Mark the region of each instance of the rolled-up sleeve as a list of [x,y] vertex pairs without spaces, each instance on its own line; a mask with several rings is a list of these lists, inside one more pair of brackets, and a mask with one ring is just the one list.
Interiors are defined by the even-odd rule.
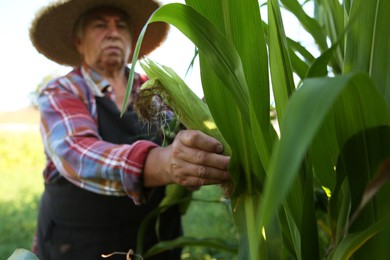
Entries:
[[[143,180],[142,175],[136,175],[131,173],[122,172],[122,184],[125,191],[127,195],[131,197],[136,205],[140,204],[146,200],[145,191],[143,184]],[[143,167],[147,158],[149,151],[158,146],[154,143],[149,141],[136,141],[132,146],[130,157],[132,160],[138,162],[141,172],[143,172]]]

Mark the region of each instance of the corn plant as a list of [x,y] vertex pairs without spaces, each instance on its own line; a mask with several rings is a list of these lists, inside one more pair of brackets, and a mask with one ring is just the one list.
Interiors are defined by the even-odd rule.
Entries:
[[[390,28],[389,24],[390,0],[345,0],[342,4],[337,0],[313,0],[316,8],[315,15],[307,14],[298,0],[267,0],[268,20],[264,21],[261,16],[259,4],[257,0],[186,0],[186,4],[170,4],[160,7],[147,22],[166,22],[176,27],[194,43],[199,53],[202,84],[207,107],[221,135],[231,151],[230,171],[234,189],[229,195],[232,202],[232,211],[240,236],[237,259],[366,259],[371,256],[377,259],[390,259],[390,251],[387,244],[390,240],[390,205],[386,200],[390,195],[389,179],[390,175],[390,130],[389,126],[390,90],[389,66],[390,62]],[[297,42],[286,37],[281,12],[281,5],[296,16],[302,25],[313,37],[322,55],[316,58]],[[161,83],[182,87],[186,84],[177,84],[171,73],[154,73],[161,68],[149,62],[144,66],[151,69],[148,75]],[[129,81],[128,93],[130,93],[132,78],[143,36],[147,29],[145,24],[135,49]],[[270,89],[273,93],[277,122],[281,129],[275,129],[271,122]],[[185,240],[181,238],[168,246],[181,246]],[[193,115],[192,122],[202,124],[202,120]],[[213,246],[212,242],[204,242],[203,246]],[[294,74],[301,79],[295,84]],[[191,125],[195,129],[203,129],[199,126]],[[171,98],[175,100],[175,90]]]

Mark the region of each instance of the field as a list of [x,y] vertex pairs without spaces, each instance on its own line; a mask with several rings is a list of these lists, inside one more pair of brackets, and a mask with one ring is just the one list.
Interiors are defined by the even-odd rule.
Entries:
[[[37,124],[38,116],[33,110],[29,109],[16,113],[0,113],[0,236],[0,259],[7,259],[16,248],[31,249],[32,240],[35,229],[38,204],[43,188],[43,180],[41,174],[44,164],[43,149]],[[221,201],[219,187],[205,187],[194,193],[194,199],[183,219],[184,235],[196,237],[215,237],[230,243],[237,243],[235,228],[228,209],[229,205]],[[210,248],[198,247],[184,248],[182,259],[232,259],[231,255]]]
[[0,177],[2,181],[0,183],[0,259],[6,259],[12,253],[14,249],[20,247],[30,250],[34,231],[39,197],[43,189],[43,180],[41,176],[44,161],[43,160],[42,146],[40,142],[38,131],[22,131],[12,132],[8,130],[0,130]]

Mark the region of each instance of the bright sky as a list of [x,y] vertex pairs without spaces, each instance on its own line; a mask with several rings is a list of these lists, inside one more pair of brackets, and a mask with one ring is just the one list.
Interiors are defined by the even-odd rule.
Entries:
[[[0,33],[1,37],[0,44],[1,58],[0,67],[1,79],[0,112],[19,109],[30,104],[29,94],[33,92],[46,76],[51,75],[61,75],[69,71],[70,68],[61,66],[47,59],[42,55],[36,52],[30,41],[28,32],[31,21],[39,8],[46,5],[50,1],[46,0],[1,0],[0,9]],[[194,53],[194,47],[190,41],[173,27],[172,27],[167,39],[163,45],[148,57],[164,65],[171,67],[183,78]],[[198,70],[196,66],[194,71],[185,79],[194,92],[200,96],[202,95]],[[286,30],[288,34],[294,28],[294,34],[296,34],[297,26],[289,22],[290,29]],[[178,0],[161,0],[160,3],[179,2],[185,2]],[[301,28],[298,32],[302,33]]]

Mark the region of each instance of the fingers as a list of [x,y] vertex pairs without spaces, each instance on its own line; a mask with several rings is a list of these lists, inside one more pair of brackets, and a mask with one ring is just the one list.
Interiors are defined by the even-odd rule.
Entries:
[[184,145],[180,145],[173,148],[174,157],[189,163],[202,166],[211,167],[223,170],[227,169],[230,157],[223,155],[203,150],[196,148],[189,147]]
[[198,165],[182,161],[179,163],[172,165],[172,170],[171,170],[174,182],[187,187],[199,186],[217,184],[221,184],[230,181],[230,177],[227,171],[211,167],[204,166],[202,165]]
[[198,131],[190,130],[186,130],[180,132],[176,137],[171,148],[171,157],[170,174],[173,181],[181,185],[188,187],[192,187],[215,184],[221,184],[230,181],[230,177],[227,171],[230,157],[220,154],[223,150],[222,144],[217,140]]
[[222,153],[223,151],[223,147],[221,143],[217,140],[205,134],[200,131],[194,130],[186,130],[184,131],[180,131],[178,134],[177,138],[185,145],[189,147],[197,148],[206,151],[216,153]]

